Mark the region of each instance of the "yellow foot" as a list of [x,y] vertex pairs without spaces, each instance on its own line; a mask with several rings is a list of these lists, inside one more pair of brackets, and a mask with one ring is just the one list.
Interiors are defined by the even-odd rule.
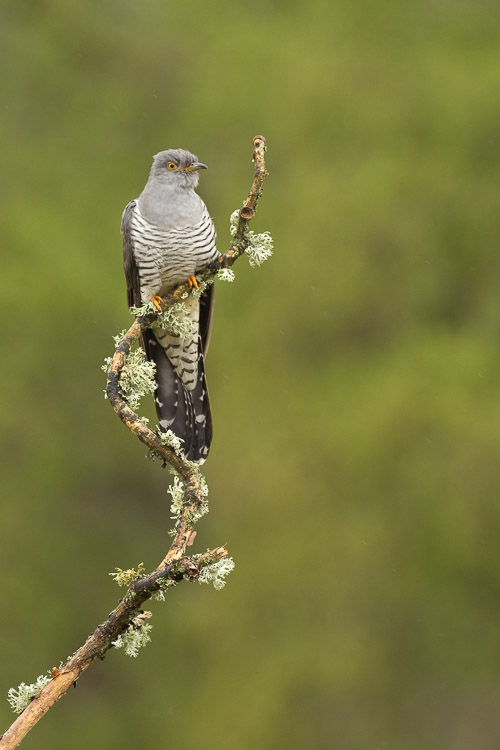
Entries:
[[188,278],[188,282],[189,286],[190,289],[194,287],[198,292],[199,288],[195,275],[193,275]]
[[154,296],[151,300],[156,309],[160,312],[162,312],[162,308],[161,303],[163,302],[162,297],[158,296]]

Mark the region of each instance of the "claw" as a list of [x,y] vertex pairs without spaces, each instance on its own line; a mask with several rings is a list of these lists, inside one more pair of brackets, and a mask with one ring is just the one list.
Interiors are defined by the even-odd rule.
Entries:
[[188,281],[189,287],[190,289],[194,287],[198,292],[199,288],[195,275],[193,275],[189,277],[187,281]]
[[151,301],[155,307],[158,311],[158,312],[162,312],[162,308],[161,303],[163,302],[162,297],[158,296],[154,296]]

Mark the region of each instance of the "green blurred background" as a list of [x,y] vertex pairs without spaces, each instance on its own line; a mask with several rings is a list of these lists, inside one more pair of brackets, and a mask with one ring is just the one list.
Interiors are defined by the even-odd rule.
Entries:
[[[0,639],[0,692],[32,680],[75,650],[115,604],[120,592],[107,574],[116,566],[157,565],[168,544],[169,513],[168,476],[127,432],[103,398],[102,360],[113,350],[112,336],[128,324],[119,227],[122,208],[143,189],[153,154],[166,147],[186,147],[209,165],[199,188],[215,220],[221,251],[228,247],[228,219],[250,187],[252,136],[266,134],[270,176],[252,229],[273,232],[275,256],[258,271],[239,260],[234,285],[218,283],[215,324],[207,368],[216,434],[206,473],[211,492],[211,513],[198,525],[197,552],[226,542],[237,565],[223,592],[185,583],[154,609],[152,642],[135,661],[116,651],[91,669],[25,740],[25,748],[123,748],[314,749],[483,750],[500,746],[500,471],[500,332],[497,186],[500,162],[500,4],[486,0],[387,0],[123,1],[4,0],[0,8],[3,355],[1,557],[3,576]],[[0,717],[2,729],[14,718],[2,697]]]

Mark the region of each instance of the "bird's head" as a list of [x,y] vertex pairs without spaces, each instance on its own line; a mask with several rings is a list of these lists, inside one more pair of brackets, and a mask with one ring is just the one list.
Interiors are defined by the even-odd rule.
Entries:
[[181,187],[194,188],[197,186],[199,181],[198,170],[203,169],[208,169],[206,165],[198,161],[196,156],[189,152],[183,149],[169,149],[158,153],[154,157],[150,175],[150,179],[158,180],[162,182]]

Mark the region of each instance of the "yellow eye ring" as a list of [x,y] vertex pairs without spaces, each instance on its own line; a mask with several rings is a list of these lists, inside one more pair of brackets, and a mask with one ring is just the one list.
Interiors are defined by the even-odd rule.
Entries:
[[172,170],[178,169],[177,168],[177,164],[175,162],[171,161],[170,160],[167,164],[167,169]]

